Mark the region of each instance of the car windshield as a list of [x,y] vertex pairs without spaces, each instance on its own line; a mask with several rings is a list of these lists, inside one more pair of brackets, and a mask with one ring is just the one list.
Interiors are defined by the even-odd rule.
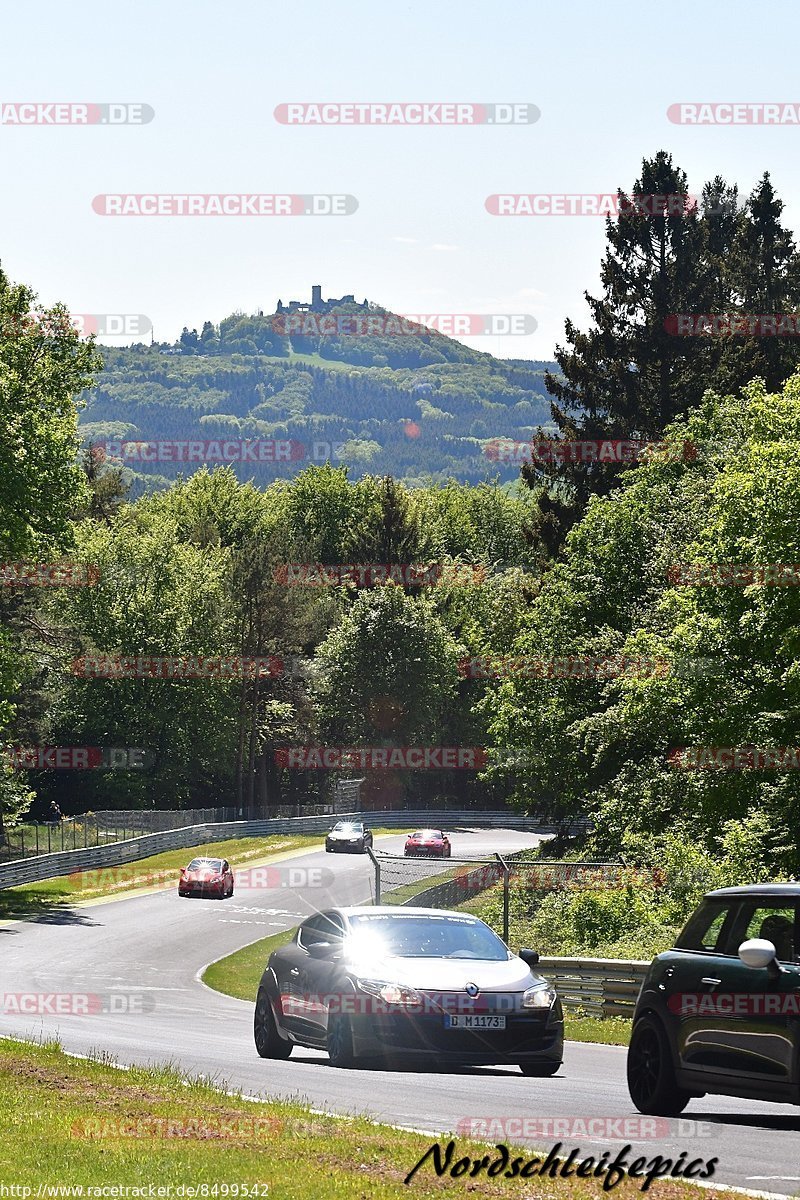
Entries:
[[337,822],[333,829],[333,832],[358,833],[362,831],[363,827],[361,823],[347,822]]
[[424,840],[441,839],[442,835],[441,831],[432,830],[428,829],[429,830],[419,830],[411,835],[413,839]]
[[351,954],[361,957],[445,958],[491,961],[506,961],[510,956],[505,944],[481,921],[467,917],[409,914],[364,914],[350,918],[351,934],[347,944]]
[[215,859],[197,858],[191,861],[187,869],[190,871],[209,870],[220,871],[222,866],[221,860]]

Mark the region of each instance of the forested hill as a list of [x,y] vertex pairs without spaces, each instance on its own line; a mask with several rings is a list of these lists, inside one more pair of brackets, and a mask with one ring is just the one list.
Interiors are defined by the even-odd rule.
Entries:
[[[554,363],[503,359],[472,349],[433,330],[418,327],[407,334],[387,332],[380,336],[312,334],[308,331],[283,333],[279,317],[234,314],[215,326],[207,321],[200,332],[185,330],[176,344],[135,345],[122,349],[102,347],[105,369],[84,396],[79,428],[85,441],[103,445],[110,460],[122,459],[130,472],[132,496],[195,470],[203,462],[230,461],[237,443],[250,443],[243,462],[231,462],[239,476],[265,483],[326,459],[349,466],[351,480],[365,473],[394,475],[412,484],[451,477],[464,481],[516,478],[519,464],[499,461],[488,444],[498,437],[526,441],[551,418],[543,375]],[[339,318],[363,307],[342,306],[329,311]],[[391,314],[370,306],[392,329]],[[273,441],[278,461],[270,461]]]

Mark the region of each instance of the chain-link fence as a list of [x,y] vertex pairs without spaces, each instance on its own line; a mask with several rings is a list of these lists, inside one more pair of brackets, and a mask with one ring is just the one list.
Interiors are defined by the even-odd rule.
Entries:
[[374,902],[454,910],[479,896],[483,897],[480,914],[508,942],[513,916],[532,912],[542,895],[565,887],[597,890],[635,882],[633,875],[640,875],[618,862],[574,862],[532,859],[530,850],[525,849],[508,855],[479,858],[408,857],[378,853],[372,855],[375,872]]
[[[184,810],[106,810],[48,821],[23,823],[5,830],[4,836],[0,841],[0,862],[8,862],[58,852],[90,848],[129,840],[153,833],[167,832],[192,826],[246,820],[247,814],[242,808],[226,807]],[[305,805],[299,813],[295,806],[282,806],[270,809],[269,817],[279,819],[301,816],[334,816],[343,811],[351,812],[344,799],[334,804]]]

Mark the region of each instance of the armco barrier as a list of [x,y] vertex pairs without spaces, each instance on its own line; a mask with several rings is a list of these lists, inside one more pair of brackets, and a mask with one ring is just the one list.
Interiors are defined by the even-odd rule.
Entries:
[[[0,890],[26,883],[36,882],[81,871],[122,865],[165,851],[234,838],[315,833],[324,833],[330,828],[332,817],[324,816],[282,818],[253,821],[207,823],[151,834],[103,846],[59,852],[0,864]],[[371,812],[367,814],[337,814],[336,820],[362,815],[369,825],[378,827],[402,829],[428,825],[446,828],[504,828],[543,833],[556,832],[556,827],[538,818],[498,812],[452,812],[411,810],[403,811]],[[572,825],[575,830],[581,826],[577,822]]]
[[584,1009],[588,1015],[604,1017],[611,1016],[632,1017],[635,1004],[647,971],[650,965],[649,961],[556,957],[542,957],[537,968],[557,989],[564,1007],[569,1010]]
[[118,866],[169,850],[198,846],[210,842],[245,837],[263,837],[304,833],[322,833],[330,828],[330,817],[307,817],[245,822],[211,823],[151,834],[103,846],[43,855],[0,865],[0,890],[26,883],[34,882],[78,872]]

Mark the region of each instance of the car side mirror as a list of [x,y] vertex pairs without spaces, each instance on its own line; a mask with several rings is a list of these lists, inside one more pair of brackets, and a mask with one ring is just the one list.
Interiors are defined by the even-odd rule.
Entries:
[[316,942],[306,947],[307,951],[312,958],[317,959],[324,959],[330,957],[333,948],[333,944],[329,942]]
[[520,949],[517,956],[529,966],[533,967],[539,964],[540,958],[539,952],[529,949]]
[[745,941],[739,946],[738,955],[741,961],[748,967],[752,969],[765,969],[777,963],[777,957],[776,948],[770,940],[754,938]]

